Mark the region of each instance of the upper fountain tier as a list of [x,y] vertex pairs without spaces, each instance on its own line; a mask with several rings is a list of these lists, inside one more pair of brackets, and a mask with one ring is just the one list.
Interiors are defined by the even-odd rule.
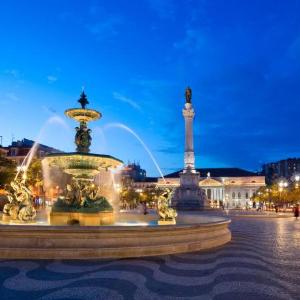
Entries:
[[64,172],[73,176],[73,178],[82,179],[91,179],[100,172],[101,169],[112,169],[120,166],[124,163],[116,158],[108,155],[98,154],[93,154],[89,153],[92,139],[91,134],[91,129],[88,128],[87,123],[90,121],[96,120],[101,117],[101,113],[95,110],[87,109],[86,106],[89,103],[84,92],[82,92],[79,100],[77,101],[81,104],[81,108],[74,108],[66,110],[65,114],[69,117],[79,122],[79,127],[76,127],[75,143],[77,147],[76,152],[66,153],[60,153],[50,154],[45,157],[44,160],[48,165],[60,167]]
[[75,108],[67,109],[65,112],[66,115],[71,118],[81,123],[86,123],[92,121],[98,120],[102,117],[101,113],[95,110],[86,108],[86,105],[89,104],[86,94],[85,95],[84,90],[81,94],[80,99],[77,101],[81,104],[81,108]]

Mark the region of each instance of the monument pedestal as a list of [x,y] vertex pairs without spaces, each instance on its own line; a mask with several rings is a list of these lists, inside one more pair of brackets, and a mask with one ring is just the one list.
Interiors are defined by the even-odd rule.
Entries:
[[172,206],[178,210],[202,210],[210,207],[206,196],[204,191],[199,187],[199,183],[200,175],[198,172],[187,171],[180,174],[180,186],[175,191],[174,196],[172,200]]

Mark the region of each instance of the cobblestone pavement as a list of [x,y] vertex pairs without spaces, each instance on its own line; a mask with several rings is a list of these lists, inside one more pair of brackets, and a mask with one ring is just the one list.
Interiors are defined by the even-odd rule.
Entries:
[[300,220],[296,221],[292,218],[256,218],[234,218],[231,226],[233,237],[232,242],[221,248],[208,252],[202,252],[135,259],[84,261],[40,261],[36,260],[26,261],[0,261],[0,299],[45,299],[152,299],[256,299],[300,299]]

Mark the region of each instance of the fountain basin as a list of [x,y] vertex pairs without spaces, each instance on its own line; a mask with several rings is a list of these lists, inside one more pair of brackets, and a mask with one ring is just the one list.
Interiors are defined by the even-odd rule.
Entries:
[[74,119],[79,122],[87,122],[94,121],[101,118],[101,113],[97,111],[92,109],[82,108],[70,108],[72,109],[67,109],[65,112],[66,115],[71,118]]
[[122,161],[112,156],[108,155],[101,154],[85,153],[72,152],[68,153],[58,153],[48,154],[43,160],[50,166],[57,166],[61,168],[65,173],[75,176],[73,177],[91,178],[98,174],[101,169],[112,169],[120,166],[124,163]]
[[[154,226],[144,225],[124,226],[103,226],[101,227],[89,226],[82,227],[78,226],[48,226],[26,225],[0,225],[0,232],[1,243],[0,248],[0,259],[86,259],[139,257],[189,252],[211,249],[228,243],[231,239],[231,234],[228,227],[230,220],[223,217],[210,217],[204,216],[204,220],[198,217],[198,223],[188,223],[195,221],[195,217],[193,217],[188,216],[180,216],[180,223],[175,225]],[[142,216],[137,221],[143,220]]]

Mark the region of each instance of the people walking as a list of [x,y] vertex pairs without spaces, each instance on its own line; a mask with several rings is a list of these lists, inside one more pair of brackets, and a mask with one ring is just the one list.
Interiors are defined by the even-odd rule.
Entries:
[[297,204],[294,209],[294,215],[296,219],[297,220],[299,216],[299,204]]

